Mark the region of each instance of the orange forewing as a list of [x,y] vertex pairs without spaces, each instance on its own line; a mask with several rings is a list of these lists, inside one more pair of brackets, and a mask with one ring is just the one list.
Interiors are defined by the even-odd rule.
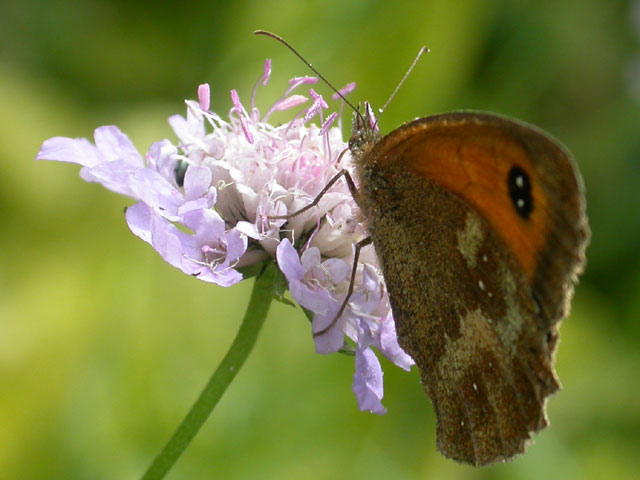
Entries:
[[[490,126],[470,123],[455,125],[434,125],[427,129],[420,125],[415,126],[416,132],[409,128],[403,132],[412,142],[407,142],[403,157],[408,168],[415,173],[431,179],[469,202],[493,227],[516,258],[525,273],[530,279],[534,276],[538,257],[545,245],[549,227],[548,200],[540,186],[540,181],[527,153],[517,140]],[[506,178],[512,165],[518,165],[530,176],[535,207],[529,219],[525,221],[518,215],[510,202]]]

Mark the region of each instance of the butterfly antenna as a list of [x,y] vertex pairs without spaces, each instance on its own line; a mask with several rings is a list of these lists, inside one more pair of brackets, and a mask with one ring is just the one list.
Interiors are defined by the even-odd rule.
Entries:
[[423,46],[419,51],[411,65],[401,80],[397,85],[392,93],[384,105],[379,111],[378,118],[386,108],[397,93],[416,65],[421,56],[425,53],[430,53],[429,47]]
[[342,93],[337,89],[300,54],[297,50],[281,37],[271,32],[261,30],[257,30],[253,32],[256,35],[263,35],[272,38],[281,43],[291,51],[328,86],[359,116],[362,117],[359,111],[354,107],[352,103],[348,101]]

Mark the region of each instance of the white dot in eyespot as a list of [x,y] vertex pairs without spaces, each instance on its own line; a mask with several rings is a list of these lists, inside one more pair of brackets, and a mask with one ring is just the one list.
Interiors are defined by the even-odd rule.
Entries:
[[525,201],[522,199],[518,199],[516,203],[518,208],[523,208],[525,204]]
[[523,188],[524,186],[524,179],[522,175],[518,175],[515,180],[516,186],[519,188]]
[[478,391],[478,388],[476,384],[474,383],[473,382],[473,387],[476,392]]

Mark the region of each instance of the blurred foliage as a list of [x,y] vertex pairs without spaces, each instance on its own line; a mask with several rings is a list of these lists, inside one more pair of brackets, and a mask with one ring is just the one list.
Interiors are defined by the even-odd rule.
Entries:
[[66,479],[137,478],[172,433],[228,347],[241,318],[252,280],[224,291],[180,274],[129,233],[121,211],[129,201],[81,181],[74,166],[32,161],[42,141],[54,135],[91,137],[94,127],[117,123],[143,152],[153,140],[173,137],[165,118],[184,111],[182,99],[195,97],[198,83],[212,83],[213,108],[224,114],[230,106],[228,91],[235,87],[246,99],[266,57],[274,59],[271,85],[260,91],[258,103],[266,107],[280,94],[287,78],[309,73],[286,49],[270,40],[250,35],[258,27],[282,34],[339,87],[354,79],[359,85],[352,98],[382,105],[422,44],[431,48],[381,119],[384,132],[411,118],[460,108],[496,111],[537,124],[561,139],[573,151],[585,179],[593,238],[587,271],[577,291],[572,315],[563,325],[557,365],[564,389],[549,401],[550,428],[539,435],[527,454],[508,464],[477,470],[443,459],[434,448],[434,416],[414,371],[408,374],[384,362],[387,416],[359,413],[350,389],[353,357],[314,355],[308,322],[301,311],[276,302],[255,351],[209,421],[168,478],[488,478],[636,478],[640,468],[640,351],[640,167],[640,5],[627,1],[578,0],[513,2],[506,0],[396,2],[276,1],[201,2],[64,0],[0,2],[0,209],[4,212],[0,254],[0,479],[60,478]]

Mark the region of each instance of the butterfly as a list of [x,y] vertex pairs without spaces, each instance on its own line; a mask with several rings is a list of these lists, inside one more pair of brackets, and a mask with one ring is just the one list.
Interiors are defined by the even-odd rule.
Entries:
[[350,146],[360,187],[356,195],[386,281],[400,346],[412,356],[420,372],[423,388],[433,404],[437,420],[437,447],[448,458],[478,466],[506,460],[523,451],[532,435],[546,426],[545,402],[560,386],[553,367],[559,322],[568,314],[574,286],[585,265],[585,251],[590,235],[585,209],[584,189],[580,174],[567,150],[545,133],[535,127],[491,113],[459,112],[425,117],[406,124],[382,137],[373,129],[369,118],[356,116]]

